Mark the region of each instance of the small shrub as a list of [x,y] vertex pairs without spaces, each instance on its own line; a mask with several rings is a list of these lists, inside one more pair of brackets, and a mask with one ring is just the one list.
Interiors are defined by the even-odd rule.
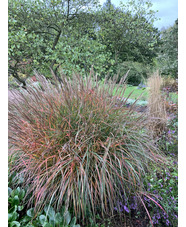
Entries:
[[130,70],[129,73],[127,80],[127,83],[132,85],[137,86],[141,83],[144,83],[145,79],[147,78],[150,71],[150,68],[147,66],[141,63],[132,61],[126,61],[122,63],[118,66],[118,70],[119,72],[123,77],[123,72]]
[[[62,84],[57,84],[54,87],[44,76],[36,75],[41,86],[35,87],[28,86],[27,90],[22,90],[17,93],[11,92],[14,98],[9,100],[9,142],[14,146],[9,155],[14,157],[14,163],[10,163],[10,174],[17,172],[25,177],[23,185],[30,185],[27,193],[32,195],[29,201],[34,204],[36,210],[42,210],[46,204],[52,204],[57,211],[63,206],[67,207],[73,207],[76,217],[85,217],[88,212],[94,214],[97,209],[100,209],[102,215],[113,211],[118,199],[123,198],[123,194],[138,193],[143,187],[143,174],[150,171],[148,163],[161,164],[163,161],[163,157],[159,155],[150,138],[145,129],[145,116],[136,114],[133,108],[133,104],[128,110],[121,105],[118,105],[118,92],[116,97],[112,96],[113,90],[117,86],[119,90],[124,80],[123,78],[118,86],[115,81],[109,81],[105,80],[104,85],[100,86],[95,77],[90,74],[90,78],[84,78],[78,75],[74,75],[71,80],[62,74]],[[122,89],[119,97],[123,97],[124,89]]]

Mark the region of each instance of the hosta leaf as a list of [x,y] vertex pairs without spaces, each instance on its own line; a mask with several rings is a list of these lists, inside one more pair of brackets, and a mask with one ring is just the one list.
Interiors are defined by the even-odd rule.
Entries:
[[11,213],[15,213],[17,211],[17,207],[18,207],[16,204],[15,206],[11,206],[9,210],[8,208],[8,212]]
[[49,219],[49,223],[53,226],[55,226],[55,216],[53,217],[50,216]]
[[8,221],[11,221],[13,213],[8,213]]
[[31,219],[32,218],[28,216],[24,216],[24,217],[21,221],[21,223],[26,223],[30,221]]
[[29,223],[25,226],[28,227],[37,227],[35,226],[30,223]]

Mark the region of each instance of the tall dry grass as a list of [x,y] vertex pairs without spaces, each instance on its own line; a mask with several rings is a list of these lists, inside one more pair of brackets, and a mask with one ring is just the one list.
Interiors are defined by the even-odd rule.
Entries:
[[148,112],[149,120],[148,127],[152,133],[153,137],[157,137],[162,134],[165,129],[167,120],[167,116],[165,104],[165,100],[161,92],[161,88],[163,81],[157,70],[148,80],[148,87],[150,88],[149,92],[148,103]]

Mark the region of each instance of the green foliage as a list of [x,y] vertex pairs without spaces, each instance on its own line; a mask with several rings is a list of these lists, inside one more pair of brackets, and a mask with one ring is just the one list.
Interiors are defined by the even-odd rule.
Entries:
[[25,206],[23,202],[23,200],[25,196],[25,190],[18,187],[15,189],[11,189],[9,186],[8,191],[8,226],[11,227],[26,227],[32,227],[30,226],[37,227],[41,226],[44,227],[52,227],[56,226],[71,227],[80,227],[80,225],[76,224],[76,217],[72,218],[70,212],[63,207],[57,214],[51,206],[45,206],[43,211],[42,209],[39,213],[35,212],[34,208],[32,208],[25,210]]
[[[16,157],[10,168],[11,175],[15,172],[24,174],[24,185],[33,185],[28,188],[28,193],[34,195],[30,199],[38,211],[46,204],[51,203],[57,210],[65,204],[68,207],[73,207],[76,218],[85,218],[88,212],[94,214],[99,207],[102,215],[107,212],[112,213],[117,202],[118,198],[122,198],[121,191],[127,195],[132,192],[136,193],[143,188],[142,178],[142,174],[151,170],[148,168],[149,162],[159,166],[163,160],[145,129],[145,116],[137,115],[133,108],[127,109],[118,101],[118,97],[121,98],[125,90],[125,85],[118,96],[112,96],[114,88],[120,89],[123,80],[117,86],[115,81],[105,79],[105,85],[100,85],[90,74],[89,78],[78,75],[73,75],[72,79],[68,79],[64,74],[62,78],[62,85],[56,84],[55,87],[42,76],[37,75],[41,87],[28,87],[26,91],[22,90],[11,95],[18,95],[16,103],[10,99],[9,112],[9,127],[11,134],[9,138],[10,144],[14,145],[14,149],[10,152],[10,156]],[[156,164],[156,158],[160,161]]]
[[121,2],[120,7],[116,8],[111,3],[109,7],[103,7],[102,10],[97,12],[97,18],[100,29],[99,27],[98,37],[101,43],[107,45],[107,51],[112,52],[112,59],[115,60],[116,65],[122,62],[127,61],[131,61],[148,64],[152,62],[152,58],[156,56],[157,45],[159,38],[159,34],[158,30],[153,27],[153,22],[155,19],[155,12],[150,10],[151,4],[149,1],[142,1],[144,0],[136,2],[134,1],[129,1],[125,4]]
[[[92,13],[90,11],[90,7],[94,8],[96,1],[73,1],[63,2],[55,0],[41,1],[29,1],[22,0],[18,1],[10,1],[9,6],[9,73],[14,76],[14,72],[19,72],[22,68],[23,63],[29,62],[33,67],[48,74],[47,69],[52,68],[56,74],[60,66],[63,68],[64,72],[71,75],[73,71],[83,71],[87,73],[93,64],[95,71],[100,71],[97,73],[105,73],[104,65],[109,61],[109,53],[105,51],[105,46],[98,42],[90,36],[90,30],[86,25],[86,33],[84,27],[84,21],[89,18]],[[75,13],[72,7],[76,7]]]
[[[74,37],[71,37],[71,41],[69,44],[69,37],[65,38],[65,37],[60,38],[59,43],[54,54],[54,56],[51,56],[51,59],[54,60],[56,59],[56,63],[61,64],[61,67],[64,73],[68,75],[72,75],[73,72],[80,72],[84,74],[87,74],[90,70],[92,65],[94,69],[94,71],[98,73],[98,75],[105,75],[107,70],[106,66],[110,61],[110,53],[106,51],[106,46],[100,44],[97,40],[93,40],[88,37],[88,35],[86,35],[77,39],[77,34],[74,33]],[[71,31],[73,31],[73,28],[71,28]]]
[[[135,100],[139,98],[138,104],[139,102],[140,101],[147,101],[149,88],[147,87],[143,87],[141,88],[138,86],[127,85],[125,92],[123,96],[123,97],[127,98],[130,93],[130,100]],[[117,95],[116,92],[116,88],[113,93],[113,95]],[[118,94],[119,92],[122,88],[122,87],[118,90]],[[144,102],[144,105],[148,105],[146,104],[148,103]],[[128,103],[130,102],[128,98]]]
[[177,155],[178,147],[178,116],[176,115],[171,119],[169,119],[168,123],[167,128],[162,136],[159,138],[158,143],[161,149],[165,152],[170,154],[171,153],[175,155]]
[[113,7],[111,3],[109,7],[100,7],[96,0],[70,1],[48,0],[44,1],[9,0],[9,75],[11,75],[22,83],[23,81],[19,74],[21,72],[29,74],[33,68],[37,69],[47,77],[51,68],[59,80],[59,69],[61,68],[65,74],[72,75],[73,71],[79,72],[87,74],[92,66],[101,79],[108,71],[112,77],[117,71],[118,64],[124,62],[132,61],[147,64],[152,63],[152,58],[156,56],[156,48],[158,44],[159,33],[153,26],[154,17],[155,12],[150,9],[151,4],[147,1],[142,0],[137,3],[130,1],[127,5],[121,4],[120,8]]
[[160,47],[159,54],[157,58],[156,67],[161,70],[162,75],[169,76],[169,75],[174,78],[178,78],[178,19],[177,19],[172,27],[166,29],[161,32],[161,41],[162,43]]
[[146,198],[146,202],[148,203],[148,208],[153,220],[153,223],[158,225],[156,226],[177,226],[178,218],[178,174],[177,161],[170,156],[169,157],[170,161],[170,165],[169,169],[164,170],[156,169],[153,170],[153,174],[145,176],[148,183],[147,188],[149,193],[153,198],[156,201],[161,204],[162,208],[163,206],[164,211],[158,207],[155,203]]
[[12,190],[9,186],[8,188],[8,223],[10,227],[16,226],[20,226],[19,219],[19,212],[23,210],[24,206],[23,208],[22,202],[25,195],[25,190],[24,190],[19,187],[14,190]]
[[144,83],[147,78],[148,77],[151,70],[150,67],[144,64],[137,62],[131,61],[127,61],[118,65],[118,70],[121,76],[123,75],[123,72],[130,70],[128,76],[128,78],[127,83],[131,85],[137,86],[138,85],[142,82]]

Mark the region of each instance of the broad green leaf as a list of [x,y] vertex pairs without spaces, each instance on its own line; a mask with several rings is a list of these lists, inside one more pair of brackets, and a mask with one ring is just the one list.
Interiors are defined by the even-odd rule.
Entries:
[[34,208],[32,208],[27,211],[27,215],[32,218],[33,216],[34,218]]
[[46,223],[42,226],[45,227],[52,227],[54,226],[48,223]]
[[68,210],[64,215],[65,223],[66,224],[68,225],[69,224],[71,220],[71,216]]
[[49,223],[53,226],[55,226],[55,218],[49,218]]
[[18,211],[19,211],[23,210],[24,206],[22,205],[23,206],[18,206]]
[[49,216],[49,218],[55,218],[55,212],[53,208],[54,207],[49,206],[45,206],[44,210],[47,216]]
[[56,224],[57,224],[61,223],[63,220],[63,219],[62,215],[58,212],[58,214],[57,212],[55,218]]
[[29,223],[25,226],[28,227],[37,227],[35,226],[31,223]]
[[11,221],[12,219],[13,213],[8,213],[8,221]]
[[45,222],[45,220],[47,220],[46,216],[44,215],[40,215],[39,218],[40,223],[43,225]]
[[17,227],[21,226],[19,222],[15,221],[13,221],[12,223],[11,221],[10,227],[12,227],[16,226]]
[[24,217],[25,218],[21,219],[21,223],[25,223],[25,224],[29,222],[29,220],[30,222],[32,218],[28,216],[24,216]]
[[25,194],[25,190],[23,189],[22,189],[19,194],[19,198],[22,200],[24,198]]
[[8,188],[8,196],[10,196],[12,191],[12,190],[9,186]]
[[76,223],[76,217],[73,217],[70,223],[70,226],[73,227]]
[[8,217],[8,221],[16,221],[18,217],[19,216],[17,212],[12,213],[10,214],[9,212]]
[[65,210],[65,206],[62,206],[61,211],[60,212],[62,216],[64,216]]
[[12,202],[12,205],[18,205],[20,203],[20,199],[19,199],[18,195],[15,195]]

